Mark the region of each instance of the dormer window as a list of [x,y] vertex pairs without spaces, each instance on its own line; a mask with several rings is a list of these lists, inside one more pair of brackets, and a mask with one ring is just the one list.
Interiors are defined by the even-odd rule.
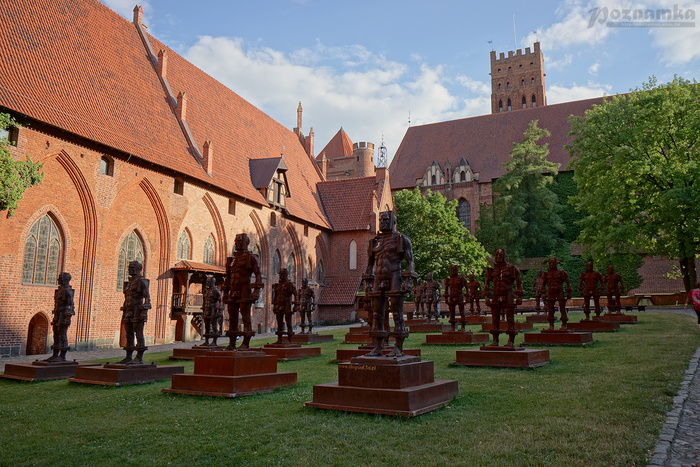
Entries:
[[250,166],[251,180],[256,188],[263,194],[268,203],[276,207],[286,209],[286,199],[291,196],[287,179],[286,173],[288,169],[281,156],[280,158],[250,160]]

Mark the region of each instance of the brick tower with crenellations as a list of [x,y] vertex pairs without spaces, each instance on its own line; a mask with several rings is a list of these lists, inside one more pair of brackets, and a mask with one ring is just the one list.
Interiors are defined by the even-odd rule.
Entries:
[[541,106],[546,106],[545,83],[545,76],[542,55],[539,42],[534,42],[533,52],[528,46],[523,54],[521,48],[515,51],[509,51],[507,57],[502,51],[497,58],[495,51],[491,51],[490,56],[492,90],[491,99],[491,105],[492,113],[496,113]]

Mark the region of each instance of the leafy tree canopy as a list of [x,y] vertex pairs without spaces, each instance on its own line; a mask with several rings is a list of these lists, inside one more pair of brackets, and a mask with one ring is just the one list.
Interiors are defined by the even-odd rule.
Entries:
[[[12,216],[18,204],[27,188],[39,183],[43,179],[43,175],[40,171],[42,164],[33,162],[29,156],[26,161],[15,161],[11,155],[8,147],[9,143],[6,137],[2,136],[0,139],[0,211],[8,210],[8,216]],[[17,122],[9,115],[5,113],[0,113],[0,130],[7,130],[19,126]]]
[[414,256],[415,269],[420,277],[425,278],[431,271],[437,279],[443,279],[449,276],[449,266],[458,265],[462,275],[473,273],[479,276],[487,264],[487,254],[482,246],[459,221],[456,215],[457,200],[448,201],[439,193],[432,193],[429,189],[424,196],[417,187],[414,191],[404,190],[395,193],[394,198],[397,215],[397,230],[411,238]]
[[549,188],[558,172],[559,164],[547,160],[549,152],[547,144],[538,144],[539,139],[550,135],[550,131],[538,127],[538,120],[533,120],[529,124],[522,141],[514,144],[510,160],[504,164],[505,174],[493,184],[493,205],[481,205],[477,236],[490,252],[501,247],[506,248],[509,259],[517,260],[526,257],[534,257],[545,256],[564,246],[560,233],[565,229],[559,214],[562,209],[558,196]]
[[571,117],[573,143],[567,147],[573,159],[570,163],[579,192],[572,198],[572,204],[586,216],[581,221],[583,229],[577,241],[589,247],[594,257],[601,260],[611,255],[642,252],[653,255],[660,255],[679,260],[686,290],[695,285],[695,256],[700,240],[700,145],[700,87],[697,82],[677,77],[667,84],[659,84],[652,76],[649,81],[629,94],[615,96],[588,110],[583,117]]

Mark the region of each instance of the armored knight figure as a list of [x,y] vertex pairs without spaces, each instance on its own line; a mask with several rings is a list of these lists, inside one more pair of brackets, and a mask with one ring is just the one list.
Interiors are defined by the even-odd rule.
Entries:
[[608,272],[602,279],[606,286],[606,290],[608,309],[608,313],[621,313],[621,304],[620,297],[621,293],[624,293],[624,283],[621,275],[615,272],[612,264],[608,266]]
[[45,360],[49,362],[66,362],[66,353],[69,349],[67,334],[68,329],[71,323],[71,319],[74,314],[74,289],[70,286],[71,274],[64,272],[58,276],[58,287],[54,294],[54,304],[52,325],[54,342],[51,348],[53,351],[53,355]]
[[[395,231],[395,215],[393,211],[386,211],[379,214],[380,231],[368,244],[368,265],[362,280],[373,282],[372,291],[367,293],[372,302],[373,321],[369,336],[373,338],[374,349],[366,355],[374,357],[381,357],[383,343],[389,335],[388,326],[385,326],[385,318],[388,312],[393,313],[395,328],[391,334],[395,340],[396,344],[389,357],[403,357],[403,343],[408,334],[405,327],[403,311],[403,303],[405,294],[409,291],[413,284],[403,282],[406,278],[412,282],[415,278],[412,247],[409,237]],[[407,268],[405,272],[400,271],[402,260],[406,260]],[[387,301],[389,306],[387,311]]]
[[[244,351],[249,350],[249,344],[252,337],[255,333],[252,328],[251,315],[251,306],[259,297],[260,291],[264,286],[261,280],[261,273],[256,255],[248,250],[250,240],[247,234],[242,233],[235,235],[233,256],[227,259],[226,278],[223,287],[224,301],[227,305],[229,320],[229,329],[226,334],[229,338],[229,344],[225,350],[236,350],[236,340],[238,336],[243,335],[243,341],[237,350]],[[239,311],[243,325],[243,332],[239,332]],[[254,273],[256,281],[251,283],[251,277]]]
[[308,334],[311,334],[313,325],[312,318],[312,314],[315,309],[316,304],[315,301],[315,294],[312,288],[308,287],[308,279],[302,279],[302,287],[299,291],[301,322],[300,326],[301,328],[301,333],[305,334],[306,322],[308,318]]
[[433,279],[433,273],[428,273],[426,281],[423,286],[424,290],[424,299],[426,306],[427,320],[429,324],[434,314],[437,323],[439,320],[438,304],[440,299],[441,289],[440,283]]
[[[549,330],[554,330],[555,312],[555,305],[558,301],[562,325],[561,329],[566,331],[568,319],[566,308],[566,300],[571,298],[572,290],[568,274],[566,271],[558,269],[558,260],[555,258],[550,258],[548,271],[544,273],[541,288],[541,292],[544,296],[546,290],[546,299],[548,315],[547,319],[549,323]],[[565,296],[563,286],[565,282],[567,286]]]
[[444,297],[449,309],[450,316],[449,320],[452,332],[456,330],[456,307],[459,307],[460,316],[461,330],[464,331],[466,324],[466,318],[464,310],[465,301],[463,291],[465,288],[467,291],[467,296],[469,296],[468,281],[459,274],[458,266],[454,265],[450,267],[450,277],[445,280],[445,284]]
[[[602,286],[603,276],[598,272],[593,270],[593,263],[589,260],[586,264],[586,269],[584,273],[580,274],[578,288],[583,297],[583,310],[585,314],[586,320],[590,320],[590,299],[593,298],[596,317],[599,321],[601,312],[599,296],[600,298],[600,289]],[[585,284],[585,289],[581,286]]]
[[278,338],[275,344],[282,344],[282,337],[285,332],[285,321],[286,323],[288,341],[291,343],[291,339],[294,334],[292,323],[292,317],[293,311],[292,307],[293,297],[297,299],[297,292],[295,286],[288,278],[288,272],[286,268],[279,269],[279,282],[273,285],[273,293],[272,300],[277,322],[277,329],[276,333]]
[[543,271],[541,269],[537,271],[537,275],[533,278],[532,287],[532,294],[535,299],[535,312],[539,314],[541,310],[540,304],[542,299],[541,288]]
[[490,307],[492,316],[492,331],[493,341],[489,346],[499,346],[499,339],[501,318],[504,314],[507,322],[507,334],[509,338],[505,346],[510,349],[515,348],[514,341],[517,334],[515,323],[515,307],[522,303],[523,290],[521,276],[517,267],[506,262],[506,250],[501,248],[494,251],[494,266],[486,268],[484,292],[486,305]]
[[[142,276],[142,265],[137,261],[131,261],[128,267],[129,281],[124,283],[124,294],[125,298],[123,306],[121,308],[123,312],[122,323],[125,325],[127,342],[124,348],[126,352],[126,357],[118,363],[127,364],[143,364],[143,355],[146,350],[144,335],[144,327],[148,317],[148,311],[151,307],[149,288],[149,280]],[[136,357],[132,359],[133,350],[137,351]]]
[[[220,334],[220,325],[222,318],[222,295],[216,284],[216,279],[212,276],[208,276],[206,282],[206,288],[204,292],[202,311],[202,316],[205,326],[205,341],[204,346],[208,346],[217,347],[217,340]],[[208,341],[211,337],[212,342]]]
[[409,313],[407,318],[411,319],[415,316],[416,317],[420,317],[421,315],[423,305],[422,301],[423,287],[422,281],[419,277],[416,284],[413,288],[413,292],[414,312],[413,314]]
[[468,286],[469,292],[470,314],[473,315],[481,315],[480,303],[480,299],[482,295],[481,284],[475,278],[474,274],[469,274]]

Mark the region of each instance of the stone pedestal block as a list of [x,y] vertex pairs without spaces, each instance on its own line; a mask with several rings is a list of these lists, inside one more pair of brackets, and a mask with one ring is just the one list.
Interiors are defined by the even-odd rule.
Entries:
[[[517,320],[515,324],[516,326],[516,330],[520,332],[521,331],[528,331],[533,329],[533,324],[528,322],[517,322]],[[483,323],[482,326],[482,331],[489,332],[492,328],[492,323]],[[508,325],[506,321],[501,321],[500,326],[500,331],[507,331]]]
[[440,334],[430,334],[426,335],[426,344],[439,344],[443,345],[450,344],[474,344],[487,342],[489,339],[489,335],[485,334],[475,334],[471,332],[459,331],[444,331]]
[[159,380],[171,378],[173,374],[184,372],[184,366],[159,366],[152,364],[105,364],[104,366],[80,367],[76,368],[75,376],[68,381],[86,384],[120,386],[124,385],[150,383]]
[[452,362],[453,364],[467,366],[509,367],[524,368],[529,368],[543,366],[549,363],[549,350],[515,348],[518,350],[501,350],[497,347],[486,347],[481,349],[458,350],[456,353],[456,361]]
[[329,334],[322,334],[314,333],[312,334],[296,334],[292,336],[292,343],[297,344],[309,344],[316,343],[333,342],[333,335]]
[[89,363],[73,361],[67,362],[51,362],[37,361],[30,364],[13,364],[9,363],[5,365],[4,373],[0,377],[30,382],[37,381],[60,379],[70,378],[74,376],[76,369],[80,367],[100,367],[99,363]]
[[620,329],[620,324],[616,322],[608,322],[600,320],[583,320],[578,323],[568,323],[567,326],[570,329],[574,331],[595,332],[613,332]]
[[[366,348],[350,349],[338,349],[336,352],[336,358],[333,362],[349,362],[352,358],[366,355],[368,353],[372,350],[372,346]],[[405,355],[412,356],[421,356],[421,349],[404,349],[403,351]],[[386,355],[390,353],[393,349],[393,347],[388,347],[383,350],[383,354]]]
[[553,331],[545,330],[538,333],[530,333],[524,334],[524,338],[523,345],[531,345],[535,344],[544,345],[584,345],[593,342],[593,337],[591,332],[561,331],[557,330]]
[[426,319],[418,318],[414,318],[416,319],[405,320],[405,326],[409,327],[419,325],[426,323]]
[[296,360],[311,357],[316,357],[321,355],[321,347],[303,347],[298,344],[267,344],[262,347],[262,351],[267,355],[275,356],[279,360]]
[[226,348],[220,346],[216,347],[206,346],[194,346],[190,348],[177,348],[173,349],[173,355],[169,356],[169,359],[176,360],[194,360],[195,357],[204,355],[208,352],[224,351]]
[[540,314],[535,314],[527,315],[526,318],[526,322],[529,323],[548,323],[547,317],[547,313],[542,313]]
[[478,324],[491,323],[492,319],[490,316],[478,315],[470,315],[466,317],[467,324]]
[[601,320],[609,322],[614,322],[622,324],[637,324],[637,315],[628,315],[621,313],[606,313],[601,316]]
[[422,323],[424,324],[419,324],[409,327],[409,331],[413,333],[421,332],[441,332],[445,330],[449,330],[449,325],[444,325],[440,323]]

